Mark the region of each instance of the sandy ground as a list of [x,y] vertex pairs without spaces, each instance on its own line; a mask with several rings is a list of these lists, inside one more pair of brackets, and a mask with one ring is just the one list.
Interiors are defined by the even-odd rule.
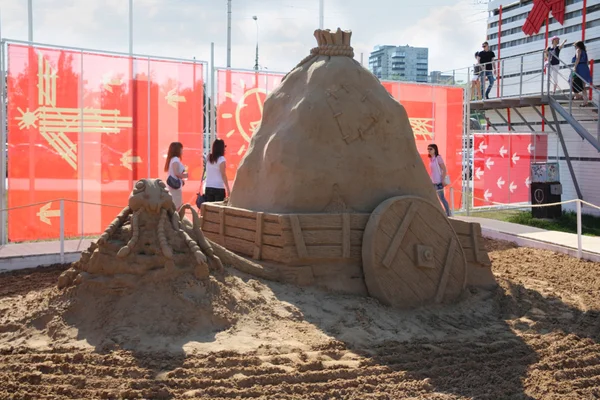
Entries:
[[66,265],[0,274],[0,399],[134,399],[210,398],[305,399],[600,399],[600,265],[545,251],[514,247],[506,243],[487,241],[500,287],[495,291],[471,290],[459,304],[406,312],[386,308],[371,299],[348,296],[264,281],[231,270],[204,286],[183,278],[172,284],[141,284],[140,290],[123,289],[118,297],[93,287],[75,289],[62,293],[54,288],[58,277]]

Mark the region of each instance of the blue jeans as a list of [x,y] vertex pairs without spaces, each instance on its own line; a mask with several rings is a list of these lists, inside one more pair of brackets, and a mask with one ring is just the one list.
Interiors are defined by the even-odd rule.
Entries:
[[436,184],[434,183],[433,185],[444,208],[447,215],[448,216],[450,216],[450,210],[448,202],[445,198],[444,193],[444,188],[442,184]]
[[[493,71],[486,70],[482,72],[481,77],[481,89],[482,99],[485,95],[486,98],[489,97],[489,94],[493,86],[495,79],[493,73]],[[487,77],[489,84],[487,89],[484,94],[485,82],[485,78]]]

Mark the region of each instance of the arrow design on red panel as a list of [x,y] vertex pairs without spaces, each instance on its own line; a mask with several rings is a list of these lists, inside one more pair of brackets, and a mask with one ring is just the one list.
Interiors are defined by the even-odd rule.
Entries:
[[532,146],[531,143],[530,143],[527,148],[529,153],[530,155],[534,149],[535,151],[535,146]]
[[499,155],[500,154],[503,159],[504,157],[508,152],[509,151],[505,149],[503,145],[499,151]]
[[480,143],[478,148],[481,153],[485,153],[484,152],[488,147],[483,140],[481,143]]
[[477,179],[480,180],[482,175],[484,175],[484,171],[482,170],[478,167],[475,174]]
[[515,165],[520,159],[520,157],[516,154],[518,153],[514,153],[513,158],[512,156],[512,161]]
[[500,177],[497,181],[497,185],[499,189],[502,189],[502,186],[506,183],[503,179],[502,181],[502,177]]
[[488,191],[490,190],[488,189],[487,188],[484,194],[484,197],[486,201],[490,201],[488,200],[492,197],[492,193]]
[[526,181],[525,179],[525,185],[529,188],[531,184],[531,182],[530,177],[527,177]]
[[495,164],[494,161],[491,160],[491,158],[489,158],[487,159],[485,164],[488,169],[491,169],[491,165],[492,166]]
[[517,185],[514,184],[514,182],[511,182],[509,186],[509,189],[511,193],[514,193],[514,189],[515,190],[517,189]]

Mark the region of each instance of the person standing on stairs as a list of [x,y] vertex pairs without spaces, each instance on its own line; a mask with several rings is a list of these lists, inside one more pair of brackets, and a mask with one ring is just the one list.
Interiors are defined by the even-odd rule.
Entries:
[[589,62],[584,41],[578,41],[574,43],[576,53],[572,60],[573,64],[573,68],[571,76],[571,81],[572,89],[575,94],[573,99],[583,99],[583,103],[579,107],[584,107],[588,105],[588,101],[585,84],[592,84],[592,79],[588,63]]
[[558,79],[560,64],[560,60],[559,56],[562,49],[566,42],[566,38],[559,46],[559,40],[560,40],[558,36],[554,36],[551,40],[552,46],[545,50],[545,58],[548,66],[547,70],[549,75],[550,81],[553,85],[553,94],[555,93],[558,85]]

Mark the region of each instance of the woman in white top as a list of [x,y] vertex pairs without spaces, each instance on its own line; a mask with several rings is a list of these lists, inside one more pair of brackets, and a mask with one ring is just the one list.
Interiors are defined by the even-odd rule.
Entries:
[[188,174],[185,167],[181,161],[183,149],[183,145],[179,142],[172,142],[169,147],[168,154],[165,165],[164,171],[168,172],[167,181],[167,187],[172,197],[177,210],[182,206],[182,188],[185,184],[184,179],[188,179]]
[[451,215],[450,208],[444,194],[444,178],[447,174],[447,170],[444,162],[442,158],[439,154],[438,146],[435,144],[430,144],[427,148],[428,152],[428,156],[430,159],[430,174],[433,185],[448,217]]
[[209,155],[207,164],[206,165],[206,176],[204,196],[206,202],[218,202],[222,201],[227,197],[229,197],[230,191],[228,180],[226,174],[226,160],[224,156],[226,146],[222,139],[216,139],[213,144],[212,151]]

